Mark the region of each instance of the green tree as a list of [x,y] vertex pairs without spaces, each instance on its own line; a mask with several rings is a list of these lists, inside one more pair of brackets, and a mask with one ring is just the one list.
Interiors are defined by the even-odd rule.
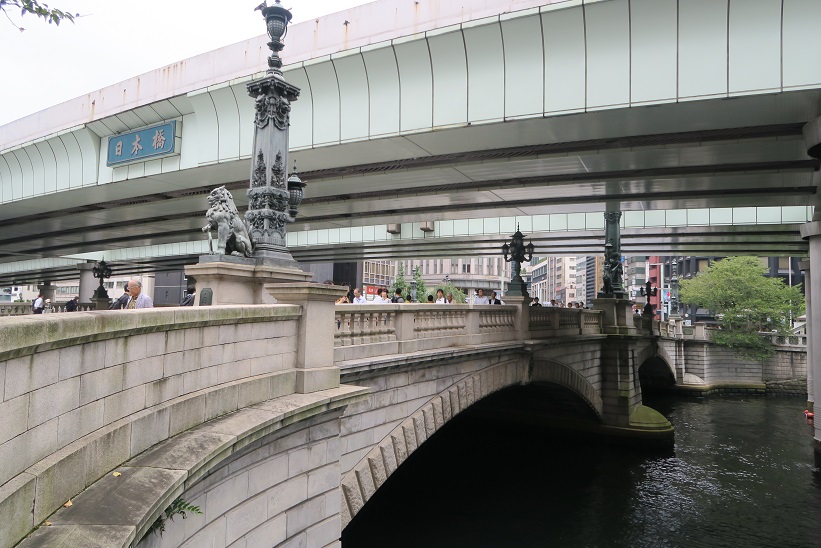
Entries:
[[446,297],[449,292],[453,294],[454,303],[464,304],[467,300],[466,293],[449,281],[435,285],[437,286],[428,291],[435,296],[436,291],[441,289]]
[[413,272],[413,278],[416,286],[417,302],[426,302],[427,298],[428,290],[425,282],[422,277],[420,267],[414,267]]
[[51,24],[59,25],[62,21],[67,20],[73,22],[75,18],[80,16],[79,13],[73,14],[63,10],[55,8],[50,8],[47,4],[34,0],[0,0],[0,9],[9,21],[22,32],[26,29],[21,27],[15,23],[9,14],[9,10],[20,10],[21,18],[27,14],[31,14],[46,21]]
[[397,289],[401,290],[403,296],[407,295],[409,290],[407,284],[405,280],[405,274],[404,263],[400,261],[398,267],[397,275],[392,285],[391,285],[389,297],[391,298],[394,296]]
[[720,329],[713,331],[712,341],[717,344],[733,349],[738,356],[750,360],[762,360],[771,356],[774,351],[770,338],[760,335],[762,331],[786,336],[791,326],[791,319],[804,313],[805,300],[798,286],[788,287],[781,278],[765,276],[767,270],[759,261],[758,257],[740,256],[719,260],[692,279],[681,281],[680,299],[682,303],[709,309],[715,314]]

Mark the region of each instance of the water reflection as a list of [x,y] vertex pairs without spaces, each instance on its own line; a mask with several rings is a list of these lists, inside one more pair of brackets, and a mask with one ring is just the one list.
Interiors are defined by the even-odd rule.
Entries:
[[647,403],[665,414],[677,428],[674,454],[650,454],[600,444],[597,440],[563,434],[535,421],[530,408],[527,421],[518,420],[511,410],[517,399],[515,395],[460,416],[422,447],[369,502],[343,534],[343,548],[380,547],[462,547],[626,546],[637,547],[762,546],[821,547],[821,475],[814,464],[810,431],[803,419],[801,399],[762,399],[659,400]]

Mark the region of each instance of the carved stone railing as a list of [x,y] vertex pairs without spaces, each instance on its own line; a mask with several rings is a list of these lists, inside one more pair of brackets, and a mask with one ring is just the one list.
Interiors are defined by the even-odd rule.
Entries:
[[408,304],[356,305],[336,305],[335,313],[334,360],[338,362],[381,356],[483,343],[498,342],[516,339],[515,320],[518,308],[511,305],[443,305]]
[[768,334],[771,338],[773,346],[806,349],[807,345],[807,334],[799,334],[791,335],[786,337],[777,335],[772,335]]
[[338,306],[335,316],[336,326],[334,341],[334,347],[391,342],[396,340],[396,331],[395,327],[396,311],[392,310],[385,310],[384,305],[378,308],[367,306],[358,306],[356,311],[350,310],[348,314],[341,314]]
[[568,336],[579,335],[596,335],[602,333],[602,312],[595,310],[562,308],[556,307],[532,307],[528,308],[529,316],[529,329],[533,338]]
[[[18,316],[32,314],[32,303],[4,303],[0,304],[0,316]],[[50,311],[52,313],[66,312],[66,303],[59,303],[52,305]],[[95,309],[95,305],[86,303],[79,303],[76,311],[84,312],[87,311],[91,311]]]
[[0,305],[0,316],[17,316],[21,315],[32,314],[32,307],[31,303],[4,303]]
[[[712,340],[711,334],[714,328],[709,328],[706,324],[699,322],[689,325],[685,325],[680,322],[665,322],[653,321],[653,328],[655,333],[663,338],[676,338],[685,340],[704,341],[708,341]],[[771,339],[773,345],[787,349],[805,350],[807,346],[807,333],[800,328],[792,329],[792,335],[784,336],[767,332],[760,332],[761,336],[766,337]]]

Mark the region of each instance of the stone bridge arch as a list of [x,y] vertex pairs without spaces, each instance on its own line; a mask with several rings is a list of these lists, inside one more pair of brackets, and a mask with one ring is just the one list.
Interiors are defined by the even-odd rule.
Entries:
[[585,402],[595,414],[598,419],[602,420],[603,402],[601,395],[594,385],[580,373],[569,365],[556,360],[534,357],[529,382],[533,383],[552,383],[568,389]]
[[379,442],[343,477],[341,482],[342,494],[341,516],[343,529],[390,476],[418,447],[455,416],[478,401],[506,387],[527,383],[528,373],[526,362],[517,359],[498,364],[468,375],[432,397],[429,401],[404,420]]
[[410,455],[437,431],[459,413],[490,395],[510,386],[537,383],[551,383],[567,389],[580,398],[601,421],[603,410],[603,400],[596,387],[570,365],[554,360],[534,357],[530,360],[514,360],[489,367],[471,374],[431,397],[429,401],[400,423],[375,445],[366,454],[341,480],[342,496],[342,525],[343,529],[364,506],[375,493]]
[[677,384],[679,380],[676,369],[676,363],[669,355],[663,345],[659,344],[655,341],[648,341],[649,343],[639,350],[636,357],[637,373],[642,390],[648,390],[659,389],[666,390]]

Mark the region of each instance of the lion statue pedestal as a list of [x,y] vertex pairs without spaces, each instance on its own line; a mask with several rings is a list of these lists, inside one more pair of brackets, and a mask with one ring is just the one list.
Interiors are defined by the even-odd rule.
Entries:
[[269,291],[265,289],[266,284],[278,283],[311,282],[314,274],[295,268],[257,264],[254,260],[222,255],[206,255],[201,257],[199,264],[186,266],[185,273],[196,280],[198,294],[205,288],[210,288],[213,293],[212,305],[263,304],[274,304],[275,302]]
[[[246,222],[240,215],[230,192],[223,186],[213,190],[208,197],[209,207],[206,216],[208,223],[201,229],[209,234],[209,248],[212,254],[200,256],[198,264],[186,266],[185,273],[196,280],[198,293],[201,299],[205,289],[210,289],[212,298],[210,305],[271,304],[275,302],[270,292],[264,289],[267,284],[309,282],[314,278],[312,273],[302,271],[287,251],[279,256],[252,257],[253,247]],[[215,230],[217,235],[216,241],[211,235],[211,230]]]

